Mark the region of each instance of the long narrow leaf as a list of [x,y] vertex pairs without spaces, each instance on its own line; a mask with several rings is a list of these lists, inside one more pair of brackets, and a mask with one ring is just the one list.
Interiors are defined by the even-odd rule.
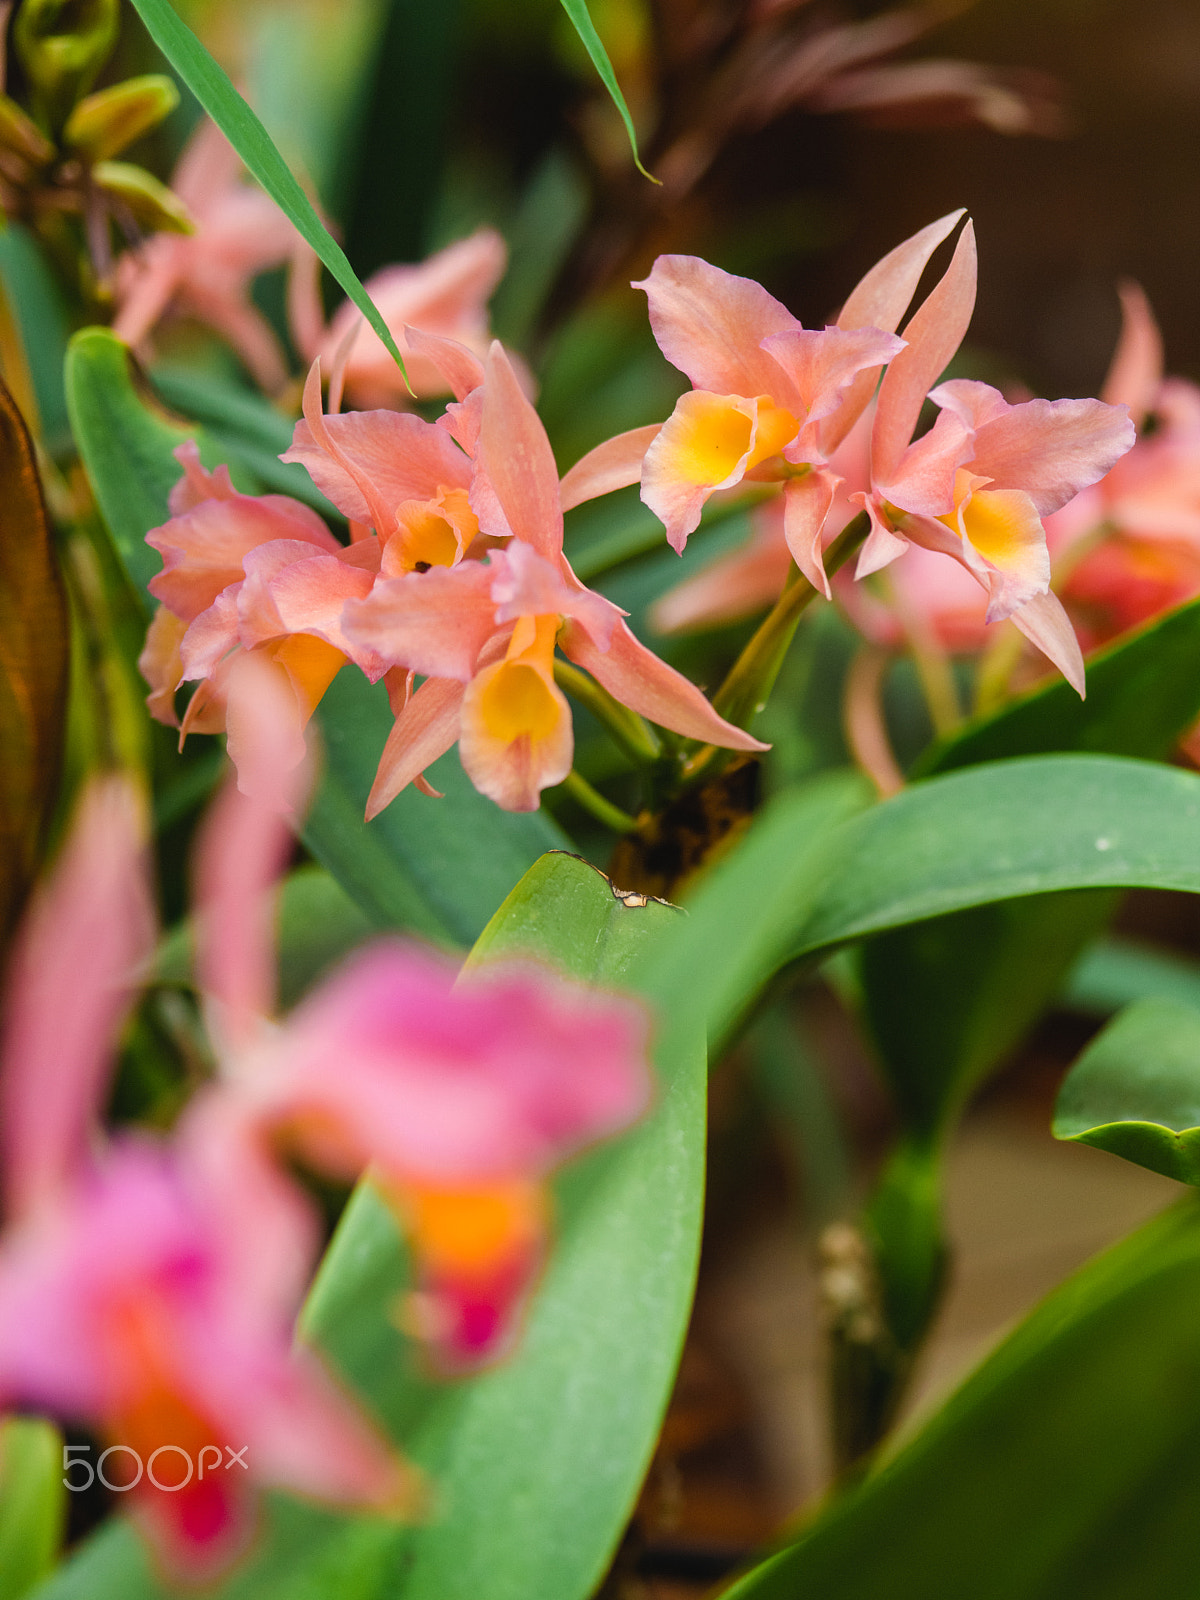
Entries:
[[404,372],[404,364],[391,332],[366,292],[344,252],[325,227],[313,205],[277,149],[261,121],[237,91],[225,72],[166,0],[132,0],[158,48],[241,156],[245,166],[282,210],[372,326]]
[[[660,183],[643,165],[640,159],[633,121],[606,50],[594,26],[585,0],[561,0],[562,7],[576,31],[623,121],[629,140],[635,164],[640,172],[653,183]],[[134,0],[141,10],[139,0]]]

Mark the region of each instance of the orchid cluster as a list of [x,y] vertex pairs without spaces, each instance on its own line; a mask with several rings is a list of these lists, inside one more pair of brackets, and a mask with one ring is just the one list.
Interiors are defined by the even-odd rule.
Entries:
[[[142,660],[155,716],[174,724],[174,694],[181,681],[197,681],[180,732],[226,730],[241,771],[251,759],[227,683],[229,665],[243,650],[266,655],[288,676],[292,761],[301,759],[304,727],[336,671],[351,661],[373,681],[386,678],[395,719],[367,805],[368,820],[412,782],[431,792],[423,771],[454,743],[474,787],[507,810],[536,810],[542,790],[567,780],[574,758],[570,709],[554,678],[556,647],[620,706],[697,744],[751,752],[765,746],[721,716],[697,689],[638,642],[613,604],[578,581],[563,551],[563,510],[633,482],[681,553],[711,496],[752,482],[778,488],[784,545],[806,582],[830,598],[822,549],[845,518],[834,502],[865,509],[869,524],[856,576],[869,577],[916,548],[952,559],[987,593],[987,622],[1010,618],[1083,695],[1083,657],[1065,610],[1050,588],[1050,558],[1043,521],[1100,480],[1135,441],[1128,408],[1096,400],[1011,402],[989,385],[960,378],[934,386],[964,337],[975,301],[975,236],[968,221],[944,275],[896,334],[930,256],[962,218],[957,212],[923,229],[880,261],[851,293],[835,325],[810,331],[759,286],[690,257],[660,257],[644,284],[657,343],[693,384],[665,423],[633,430],[596,447],[560,480],[546,434],[507,353],[495,342],[485,360],[446,335],[406,325],[404,344],[456,397],[437,421],[384,409],[325,415],[318,358],[304,388],[304,413],[285,461],[299,462],[351,526],[344,546],[309,507],[284,497],[237,494],[226,471],[206,474],[192,445],[177,451],[186,473],[171,497],[172,520],[147,535],[165,563],[150,589],[162,603]],[[846,463],[871,415],[860,488],[847,488]],[[940,409],[934,427],[914,438],[927,398]],[[333,391],[341,395],[343,366],[335,363]]]
[[[100,778],[85,792],[62,856],[28,918],[11,968],[2,1080],[7,1229],[0,1237],[0,1404],[34,1405],[81,1422],[142,1463],[175,1456],[134,1486],[133,1505],[165,1569],[193,1580],[221,1572],[254,1534],[254,1486],[270,1485],[407,1519],[420,1511],[422,1482],[306,1346],[292,1344],[292,1325],[317,1254],[318,1228],[312,1205],[279,1163],[288,1151],[340,1183],[369,1171],[413,1249],[417,1279],[402,1319],[442,1375],[469,1373],[507,1351],[544,1254],[550,1218],[545,1176],[575,1150],[627,1127],[649,1102],[645,1015],[631,1001],[593,995],[533,964],[484,967],[461,983],[447,959],[393,939],[363,949],[285,1020],[274,1020],[270,890],[291,842],[282,807],[301,802],[307,772],[276,761],[277,789],[267,802],[230,789],[216,800],[198,848],[198,968],[219,1075],[191,1101],[169,1140],[99,1136],[116,1040],[152,953],[155,926],[146,864],[144,801],[125,777]],[[238,663],[239,701],[265,745],[279,744],[279,682],[259,661]],[[246,1447],[241,1472],[203,1474],[204,1451],[219,1465],[233,1446]]]

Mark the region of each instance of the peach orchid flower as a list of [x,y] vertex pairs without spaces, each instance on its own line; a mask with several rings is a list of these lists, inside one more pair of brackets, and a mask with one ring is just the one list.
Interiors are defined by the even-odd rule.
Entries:
[[[198,970],[224,1077],[204,1111],[213,1129],[257,1146],[260,1165],[276,1147],[299,1153],[313,1168],[349,1182],[368,1169],[414,1251],[418,1284],[407,1305],[406,1323],[442,1373],[461,1372],[496,1359],[510,1347],[547,1248],[551,1212],[547,1174],[580,1148],[627,1128],[646,1110],[651,1092],[645,1011],[633,1001],[595,993],[530,963],[489,966],[460,976],[449,960],[397,939],[378,941],[359,952],[279,1023],[267,1023],[275,990],[269,890],[292,843],[283,812],[301,803],[304,777],[285,777],[286,805],[226,787],[207,820],[199,851]],[[263,751],[278,743],[277,682],[250,656],[234,669],[249,680],[239,693],[258,718]]]
[[458,342],[483,360],[490,342],[486,304],[508,265],[504,239],[492,228],[482,228],[418,263],[387,266],[363,285],[396,339],[404,360],[412,395],[390,353],[350,300],[340,305],[326,330],[322,328],[319,306],[310,316],[299,341],[309,359],[319,356],[324,370],[333,370],[347,338],[352,340],[344,358],[343,389],[353,407],[367,409],[410,405],[413,393],[419,400],[445,396],[452,388],[438,364],[425,352],[409,344],[405,332],[406,325]]
[[287,382],[287,366],[274,331],[250,298],[251,281],[262,272],[287,262],[298,263],[311,253],[285,215],[263,191],[243,180],[241,160],[218,127],[205,118],[190,138],[174,171],[172,186],[194,219],[195,232],[188,235],[157,234],[136,251],[125,254],[117,265],[115,333],[133,348],[143,345],[153,328],[168,312],[190,316],[210,326],[236,350],[260,387],[275,394]]
[[930,256],[963,214],[959,211],[938,220],[899,245],[870,270],[848,298],[835,326],[809,331],[755,282],[726,273],[695,257],[661,256],[640,286],[647,292],[651,325],[664,355],[694,383],[665,424],[633,430],[596,447],[563,480],[564,508],[640,479],[643,501],[663,520],[671,546],[681,552],[710,495],[749,480],[782,484],[785,543],[803,574],[828,597],[829,586],[822,563],[822,535],[841,478],[829,460],[870,400],[883,365],[904,347],[894,333]]
[[205,1136],[188,1117],[169,1144],[134,1134],[106,1142],[98,1133],[115,1036],[135,993],[138,968],[153,947],[153,921],[143,858],[141,801],[126,779],[97,779],[85,793],[60,860],[25,921],[11,969],[1,1085],[8,1225],[0,1238],[0,1404],[38,1407],[89,1426],[111,1450],[109,1478],[130,1483],[130,1509],[169,1577],[210,1580],[244,1549],[253,1532],[258,1489],[268,1484],[343,1504],[397,1512],[413,1505],[416,1480],[328,1375],[313,1351],[293,1345],[293,1322],[318,1242],[313,1219],[280,1179]]
[[[966,333],[975,299],[976,258],[973,230],[968,222],[945,274],[905,328],[906,348],[890,363],[880,388],[871,439],[871,489],[859,498],[871,518],[871,531],[859,557],[859,578],[888,565],[913,542],[955,558],[989,591],[988,622],[1009,617],[1082,694],[1085,680],[1079,645],[1063,607],[1050,590],[1050,565],[1042,519],[1099,479],[1133,445],[1134,429],[1127,410],[1090,399],[1009,403],[989,384],[954,379],[930,390]],[[933,429],[910,443],[927,395],[942,409]]]
[[[287,495],[244,496],[235,490],[224,465],[210,475],[200,464],[196,443],[188,440],[175,451],[185,473],[170,496],[171,520],[147,534],[147,542],[163,555],[164,567],[148,586],[162,604],[151,625],[139,666],[153,689],[147,701],[156,719],[175,726],[174,693],[181,681],[200,680],[182,722],[181,733],[228,731],[235,761],[246,743],[238,729],[239,706],[230,695],[229,666],[236,652],[252,650],[273,662],[289,684],[290,767],[304,757],[304,728],[333,677],[349,657],[340,633],[340,613],[346,599],[368,593],[380,566],[380,549],[374,537],[341,546],[315,511]],[[384,668],[359,652],[360,665],[375,678]]]
[[564,556],[558,475],[546,433],[499,343],[492,346],[484,384],[463,402],[457,424],[479,417],[475,452],[478,471],[473,497],[485,535],[511,537],[507,548],[494,550],[487,565],[469,561],[449,571],[415,572],[380,581],[367,599],[345,606],[344,635],[387,663],[425,676],[426,680],[401,710],[385,749],[367,807],[372,817],[457,740],[463,767],[477,788],[507,810],[536,810],[541,789],[565,780],[573,759],[570,707],[553,680],[555,645],[628,708],[690,738],[746,751],[765,747],[718,716],[700,690],[648,651],[628,629],[618,608],[579,583]]

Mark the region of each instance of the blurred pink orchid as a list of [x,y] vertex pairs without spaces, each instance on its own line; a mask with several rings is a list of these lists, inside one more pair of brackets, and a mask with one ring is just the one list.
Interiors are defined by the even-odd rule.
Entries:
[[[1096,482],[1133,443],[1134,431],[1126,409],[1095,400],[1030,401],[1011,406],[991,385],[956,379],[930,390],[966,333],[974,305],[976,265],[973,230],[968,222],[947,271],[905,328],[906,348],[891,362],[880,388],[871,441],[871,489],[860,497],[871,519],[871,531],[857,565],[860,578],[887,565],[914,542],[957,559],[989,591],[988,621],[1009,617],[1083,694],[1084,678],[1080,647],[1062,605],[1049,589],[1050,564],[1041,517],[1062,507],[1079,491]],[[927,395],[942,409],[933,429],[910,443]]]
[[[508,1348],[545,1252],[550,1220],[546,1175],[576,1150],[628,1127],[648,1105],[647,1017],[634,1002],[598,995],[532,965],[494,965],[460,978],[453,963],[398,940],[380,941],[354,956],[281,1023],[268,1025],[275,987],[268,891],[291,846],[283,810],[301,805],[305,778],[294,774],[270,801],[227,787],[207,820],[198,855],[198,969],[225,1079],[205,1114],[242,1146],[286,1146],[321,1171],[352,1182],[368,1167],[413,1248],[419,1280],[405,1321],[444,1372],[463,1371],[499,1357]],[[247,680],[240,697],[254,709],[264,750],[279,744],[278,684],[252,656],[234,669]]]
[[293,315],[299,346],[310,361],[318,356],[325,370],[334,371],[345,346],[342,380],[347,398],[357,408],[408,407],[414,394],[419,399],[441,397],[453,389],[439,366],[427,353],[409,343],[404,329],[410,327],[458,342],[482,360],[490,342],[486,304],[508,265],[504,239],[492,228],[482,228],[419,263],[389,266],[369,278],[364,286],[398,344],[405,362],[411,393],[392,355],[352,302],[343,302],[325,330],[315,295],[317,281],[315,263],[312,278],[313,307],[300,319]]
[[269,1169],[241,1159],[224,1126],[215,1140],[208,1118],[189,1115],[170,1146],[133,1136],[105,1145],[98,1126],[116,1031],[129,1005],[155,932],[143,861],[141,800],[125,779],[110,777],[86,791],[63,855],[26,921],[11,970],[3,1056],[3,1129],[8,1225],[0,1240],[0,1403],[42,1407],[96,1428],[117,1459],[110,1470],[131,1484],[131,1508],[167,1573],[192,1580],[211,1578],[242,1550],[253,1532],[256,1487],[269,1483],[330,1500],[397,1512],[414,1504],[416,1481],[330,1379],[314,1354],[292,1345],[292,1323],[315,1251],[316,1232],[307,1209]]
[[483,386],[467,395],[453,424],[476,456],[471,498],[486,536],[511,538],[508,548],[494,551],[487,566],[471,561],[448,571],[413,572],[380,581],[366,600],[346,605],[345,636],[389,664],[427,677],[401,710],[384,752],[367,807],[372,817],[457,740],[464,768],[477,788],[508,810],[535,810],[541,789],[564,780],[572,766],[573,740],[569,706],[553,680],[556,644],[625,706],[689,737],[735,749],[762,749],[762,744],[720,718],[700,691],[641,645],[622,620],[623,612],[579,583],[563,555],[559,481],[546,433],[500,345],[493,344]]
[[1200,593],[1200,389],[1183,379],[1163,377],[1162,340],[1147,299],[1137,284],[1122,285],[1123,328],[1103,392],[1105,400],[1128,405],[1139,430],[1137,442],[1103,479],[1046,522],[1051,552],[1065,567],[1064,600],[1089,642],[1099,644]]
[[243,180],[241,160],[215,124],[205,118],[190,138],[174,171],[172,186],[192,216],[196,232],[182,236],[159,234],[120,259],[117,272],[115,333],[135,349],[146,341],[152,329],[168,312],[191,317],[209,325],[237,351],[260,387],[273,394],[287,382],[287,365],[272,327],[250,299],[250,284],[258,274],[287,262],[300,264],[312,253],[283,213],[264,192]]

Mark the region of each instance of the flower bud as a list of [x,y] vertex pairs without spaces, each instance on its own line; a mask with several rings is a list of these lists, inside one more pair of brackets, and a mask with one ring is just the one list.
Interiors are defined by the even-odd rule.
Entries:
[[119,25],[119,0],[23,0],[13,25],[12,38],[16,53],[34,89],[40,109],[53,131],[58,133],[79,97],[85,93],[115,47]]
[[179,92],[173,80],[166,75],[155,74],[137,77],[87,96],[76,104],[67,121],[63,137],[64,143],[90,162],[103,161],[115,155],[169,115],[179,103]]
[[15,153],[35,167],[46,166],[55,157],[55,147],[19,105],[6,95],[0,94],[0,146]]
[[168,232],[188,234],[194,232],[194,223],[184,204],[174,192],[142,168],[130,163],[102,160],[93,167],[92,176],[97,185],[125,206],[135,222],[147,232]]

